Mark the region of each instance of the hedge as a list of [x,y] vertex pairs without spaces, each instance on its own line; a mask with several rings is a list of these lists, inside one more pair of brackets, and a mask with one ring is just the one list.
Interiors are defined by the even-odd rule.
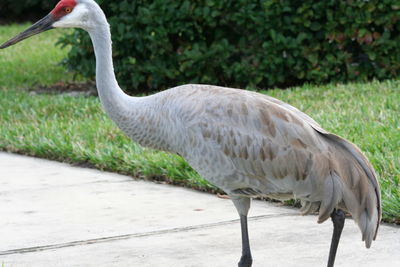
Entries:
[[55,5],[59,0],[0,0],[0,20],[3,22],[14,22],[29,21],[27,20],[33,21],[38,19],[47,14]]
[[[319,83],[391,78],[400,75],[400,2],[396,0],[349,0],[345,1],[335,0],[316,1],[312,0],[295,1],[269,0],[256,1],[252,0],[125,0],[106,1],[98,0],[109,19],[113,36],[115,69],[121,85],[134,93],[158,90],[186,83],[205,83],[245,88],[249,87],[262,88],[298,85],[306,82]],[[94,77],[94,59],[93,50],[88,35],[79,30],[59,40],[61,44],[73,46],[64,62],[69,68],[87,77]]]

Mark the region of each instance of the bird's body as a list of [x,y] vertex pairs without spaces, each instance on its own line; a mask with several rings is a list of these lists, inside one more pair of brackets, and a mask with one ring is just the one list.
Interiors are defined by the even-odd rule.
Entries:
[[[325,131],[311,118],[292,106],[277,99],[257,93],[243,90],[207,85],[190,85],[176,87],[150,96],[138,98],[127,98],[127,109],[122,116],[112,118],[125,134],[143,146],[176,153],[184,157],[199,174],[234,198],[241,197],[267,197],[283,200],[294,198],[302,201],[304,214],[320,210],[320,222],[326,220],[334,209],[339,207],[353,214],[365,234],[369,246],[375,234],[379,215],[379,191],[374,177],[368,177],[363,170],[363,164],[357,161],[357,157],[369,167],[367,160],[358,150],[350,151],[344,146],[356,147],[347,141]],[[349,205],[354,199],[360,205]],[[362,219],[366,212],[371,218]]]
[[[131,97],[122,92],[115,78],[112,61],[111,36],[108,23],[100,7],[92,0],[62,0],[48,16],[32,27],[36,33],[38,27],[49,28],[40,24],[51,22],[52,27],[81,27],[90,34],[94,46],[96,58],[96,81],[101,102],[107,113],[125,134],[135,141],[144,146],[180,154],[203,177],[230,195],[240,215],[242,226],[243,251],[240,266],[251,266],[251,256],[247,233],[247,215],[252,197],[263,196],[279,199],[295,198],[301,200],[304,214],[319,210],[319,222],[323,222],[331,216],[334,221],[336,237],[336,228],[339,216],[344,221],[344,215],[335,213],[338,208],[350,212],[360,228],[367,247],[376,236],[381,215],[379,186],[373,169],[366,158],[355,145],[322,129],[313,119],[292,106],[274,98],[254,92],[208,85],[183,85],[147,97]],[[0,47],[4,48],[32,35],[29,29]],[[328,266],[333,266],[338,239],[333,242]]]

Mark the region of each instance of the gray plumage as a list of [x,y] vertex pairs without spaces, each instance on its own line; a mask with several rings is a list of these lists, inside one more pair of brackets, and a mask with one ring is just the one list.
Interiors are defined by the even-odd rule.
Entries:
[[54,11],[27,30],[4,44],[0,48],[5,48],[42,31],[55,27],[80,27],[88,32],[93,42],[96,58],[96,81],[101,102],[106,112],[125,134],[143,146],[176,153],[184,157],[193,168],[203,177],[226,192],[231,198],[240,215],[242,231],[242,256],[239,266],[251,266],[252,261],[247,230],[247,217],[251,197],[268,197],[280,200],[294,198],[301,200],[303,214],[319,211],[318,223],[322,223],[331,216],[334,227],[328,266],[333,267],[337,247],[344,222],[344,210],[350,213],[361,230],[366,247],[370,247],[377,233],[381,216],[380,189],[373,168],[366,158],[354,144],[321,128],[313,119],[289,104],[268,96],[243,90],[206,85],[183,85],[147,97],[129,97],[119,87],[114,74],[112,59],[111,34],[105,15],[98,5],[92,0],[60,1]]
[[350,212],[361,229],[367,248],[376,235],[380,219],[380,198],[379,187],[373,169],[366,158],[355,145],[322,129],[317,123],[305,114],[293,107],[276,99],[253,92],[207,85],[184,85],[144,98],[133,98],[125,117],[113,118],[118,126],[129,136],[141,145],[181,154],[200,175],[229,194],[237,206],[240,214],[247,215],[249,205],[247,201],[249,197],[263,196],[283,200],[293,198],[301,200],[303,215],[319,210],[319,223],[325,221],[336,207]]

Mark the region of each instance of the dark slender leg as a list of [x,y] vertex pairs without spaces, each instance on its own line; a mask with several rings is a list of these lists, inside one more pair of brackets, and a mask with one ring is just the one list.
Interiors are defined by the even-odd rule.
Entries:
[[239,263],[238,264],[239,267],[251,267],[252,263],[252,258],[250,249],[248,233],[247,220],[247,216],[241,215],[240,216],[241,227],[242,241],[242,255]]
[[344,227],[345,217],[345,213],[341,210],[334,210],[331,215],[331,218],[333,223],[334,229],[331,242],[329,257],[328,263],[327,267],[333,267],[334,265],[336,253],[343,227]]

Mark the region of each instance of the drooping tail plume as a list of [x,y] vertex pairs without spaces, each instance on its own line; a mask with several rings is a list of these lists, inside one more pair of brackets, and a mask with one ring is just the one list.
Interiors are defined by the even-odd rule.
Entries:
[[332,155],[330,165],[331,166],[330,175],[326,180],[326,187],[333,194],[327,194],[327,201],[321,201],[319,222],[328,219],[329,215],[336,206],[348,211],[352,216],[362,232],[362,239],[365,243],[367,248],[371,247],[372,240],[375,240],[378,230],[381,217],[381,202],[379,185],[373,168],[368,160],[356,146],[348,141],[338,136],[325,132],[320,132],[321,136],[327,141],[332,151]]

